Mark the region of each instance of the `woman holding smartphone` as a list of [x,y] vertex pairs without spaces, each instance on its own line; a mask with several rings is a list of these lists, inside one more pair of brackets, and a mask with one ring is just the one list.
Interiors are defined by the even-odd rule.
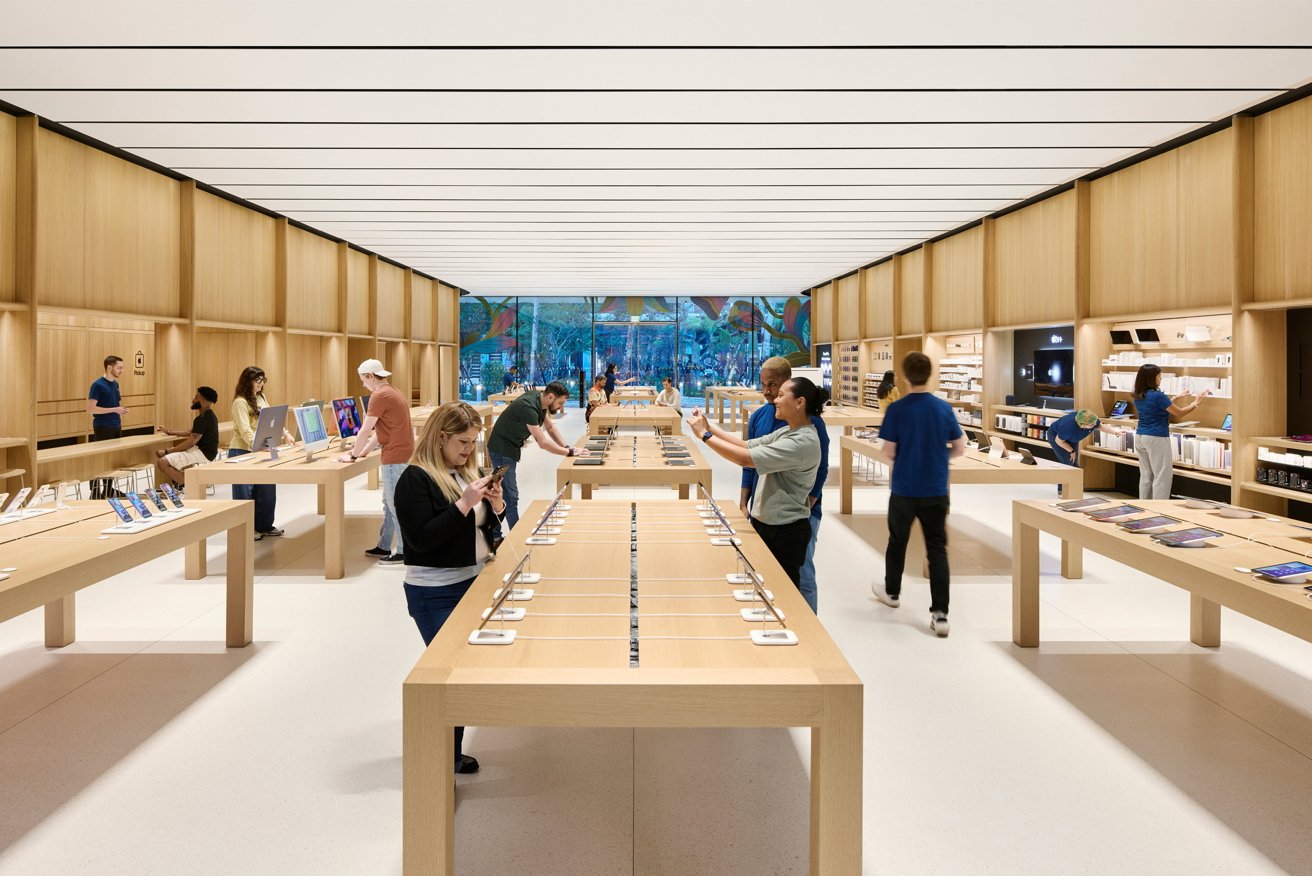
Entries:
[[1172,398],[1159,390],[1162,377],[1160,366],[1146,363],[1139,368],[1134,385],[1133,396],[1138,416],[1135,442],[1140,468],[1139,499],[1169,499],[1173,476],[1173,458],[1169,435],[1170,416],[1186,414],[1195,410],[1210,392],[1205,389],[1189,405],[1177,406],[1178,400],[1190,397],[1188,393]]
[[[450,402],[439,406],[422,428],[409,464],[399,477],[395,492],[395,508],[402,540],[405,565],[404,590],[410,615],[414,620],[427,647],[502,541],[498,518],[507,510],[499,476],[482,475],[477,464],[476,444],[483,425],[481,415],[465,402]],[[462,753],[464,727],[455,727],[455,773],[474,773],[480,768],[477,760]]]

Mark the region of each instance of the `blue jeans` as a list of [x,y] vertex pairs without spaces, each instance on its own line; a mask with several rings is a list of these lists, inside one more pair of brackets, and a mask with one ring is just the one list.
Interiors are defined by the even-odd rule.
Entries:
[[504,465],[508,467],[502,481],[503,497],[506,504],[504,519],[506,530],[512,529],[519,519],[517,506],[518,498],[518,491],[516,475],[517,460],[502,456],[495,452],[490,452],[490,458],[494,469]]
[[[407,583],[403,585],[407,601],[409,615],[414,619],[426,646],[430,644],[447,619],[475,580],[471,578],[456,584],[445,586],[418,586]],[[454,751],[456,765],[461,762],[464,727],[458,725],[454,730]]]
[[801,568],[798,589],[806,602],[813,612],[818,615],[818,598],[814,559],[815,546],[818,540],[818,531],[821,519],[813,514],[809,519],[812,534],[806,549],[805,558]]
[[[254,528],[257,533],[268,532],[274,529],[274,522],[276,503],[276,486],[272,484],[249,485],[245,484],[233,484],[232,489],[232,497],[236,500],[254,500]],[[231,447],[228,451],[228,457],[244,455],[251,451]]]
[[382,491],[384,507],[378,547],[386,550],[390,553],[394,553],[393,542],[398,529],[395,511],[395,492],[397,483],[407,464],[380,464],[380,486]]

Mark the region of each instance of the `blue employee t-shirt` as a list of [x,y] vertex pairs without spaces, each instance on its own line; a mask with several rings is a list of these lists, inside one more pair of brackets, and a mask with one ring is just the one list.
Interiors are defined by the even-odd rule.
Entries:
[[[829,465],[828,460],[829,438],[826,427],[821,417],[812,415],[810,422],[816,429],[820,444],[821,456],[814,484],[808,495],[815,497],[816,501],[812,507],[810,516],[818,520],[822,517],[822,490],[827,478]],[[755,410],[749,419],[747,438],[758,438],[787,427],[787,422],[775,418],[775,407],[771,404],[765,404]],[[748,490],[749,504],[753,498],[759,477],[756,468],[745,467],[742,474],[741,487]]]
[[509,373],[503,374],[503,391],[509,389],[517,380],[516,376]]
[[890,487],[893,494],[906,497],[936,497],[949,495],[948,474],[949,459],[947,444],[963,436],[951,405],[927,392],[913,392],[904,396],[895,404],[888,406],[879,434],[882,439],[894,442],[896,447]]
[[[120,387],[117,381],[111,381],[102,376],[91,385],[87,399],[95,401],[96,405],[102,408],[115,408],[121,405]],[[93,415],[93,427],[102,428],[121,428],[121,416],[117,413]]]
[[613,372],[607,372],[605,375],[605,391],[608,396],[614,392],[616,384],[616,374]]
[[1048,441],[1055,450],[1061,450],[1055,442],[1059,437],[1073,448],[1077,448],[1079,444],[1098,428],[1097,426],[1085,428],[1078,425],[1075,413],[1070,413],[1060,418],[1050,425],[1048,431]]
[[1147,436],[1169,437],[1169,414],[1167,410],[1172,403],[1171,398],[1159,390],[1154,389],[1148,391],[1143,399],[1135,399],[1135,405],[1138,415],[1136,434]]

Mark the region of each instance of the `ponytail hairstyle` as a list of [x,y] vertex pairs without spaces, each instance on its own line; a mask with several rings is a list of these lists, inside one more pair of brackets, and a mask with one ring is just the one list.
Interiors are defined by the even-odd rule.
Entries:
[[830,397],[830,393],[826,390],[815,385],[812,381],[805,377],[798,376],[791,378],[792,393],[795,397],[803,399],[805,403],[805,411],[808,416],[820,416],[824,406]]
[[1132,397],[1137,400],[1143,400],[1148,392],[1157,388],[1157,378],[1161,371],[1159,366],[1152,364],[1145,364],[1140,366],[1136,375]]
[[[449,501],[453,503],[460,499],[463,492],[452,475],[441,450],[442,443],[453,435],[461,434],[471,429],[482,429],[483,419],[473,407],[466,402],[454,401],[441,405],[430,417],[420,431],[410,463],[420,468],[437,484]],[[480,478],[480,470],[477,461],[477,452],[473,452],[457,471],[467,484]]]

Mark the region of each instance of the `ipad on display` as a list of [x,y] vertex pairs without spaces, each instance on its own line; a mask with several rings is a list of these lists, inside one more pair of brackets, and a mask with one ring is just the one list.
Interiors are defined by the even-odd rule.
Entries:
[[1130,505],[1119,505],[1111,508],[1098,511],[1086,512],[1089,517],[1095,520],[1104,521],[1108,521],[1138,513],[1143,513],[1145,509]]
[[1233,413],[1227,413],[1224,418],[1220,428],[1224,431],[1228,432],[1232,430],[1232,425]]
[[605,462],[603,458],[596,456],[590,456],[586,457],[579,457],[574,460],[574,465],[601,465]]
[[1129,402],[1125,400],[1121,400],[1115,402],[1110,410],[1109,415],[1110,418],[1119,418],[1125,416],[1129,407]]
[[1221,537],[1222,533],[1202,527],[1196,527],[1180,531],[1153,536],[1153,540],[1168,546],[1179,546],[1199,541]]
[[1269,578],[1280,580],[1291,579],[1289,583],[1302,583],[1312,572],[1312,565],[1299,561],[1253,568],[1253,572],[1261,574]]
[[1159,515],[1137,520],[1129,521],[1118,525],[1129,532],[1142,532],[1181,523],[1179,519]]
[[1106,504],[1107,500],[1095,497],[1066,501],[1056,503],[1056,507],[1063,511],[1070,512],[1078,511],[1093,507],[1100,505]]

